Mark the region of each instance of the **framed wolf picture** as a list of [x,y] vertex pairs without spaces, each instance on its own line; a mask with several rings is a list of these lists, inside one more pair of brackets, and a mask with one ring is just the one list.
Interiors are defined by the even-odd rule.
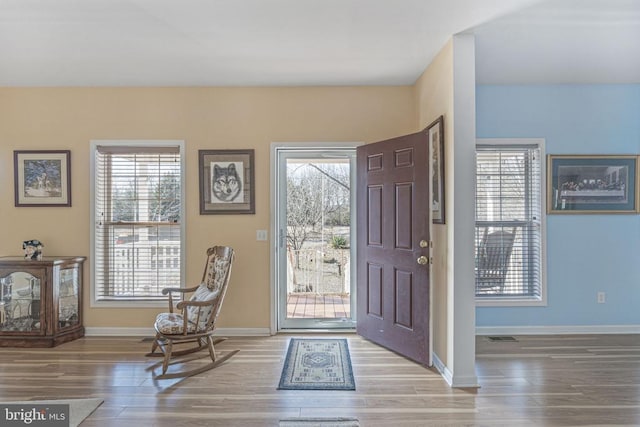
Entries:
[[255,214],[254,165],[254,149],[249,150],[199,150],[199,178],[200,200],[200,214]]

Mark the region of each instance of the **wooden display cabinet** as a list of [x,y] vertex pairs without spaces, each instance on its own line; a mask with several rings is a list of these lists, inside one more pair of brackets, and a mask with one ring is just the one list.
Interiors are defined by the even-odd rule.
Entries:
[[0,257],[0,347],[51,347],[84,336],[84,328],[82,320],[83,263],[86,257],[44,257],[40,260],[28,260],[21,257]]

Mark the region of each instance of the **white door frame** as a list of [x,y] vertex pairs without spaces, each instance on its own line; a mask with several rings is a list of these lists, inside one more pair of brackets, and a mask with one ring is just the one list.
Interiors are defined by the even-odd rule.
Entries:
[[[270,233],[271,237],[270,242],[270,298],[271,302],[270,313],[270,332],[273,336],[281,329],[278,323],[279,295],[279,281],[277,263],[279,262],[280,240],[286,238],[280,234],[277,214],[281,197],[278,193],[278,176],[277,178],[279,153],[284,150],[332,151],[330,149],[343,149],[345,148],[354,149],[363,143],[357,142],[346,142],[338,143],[334,142],[296,143],[281,143],[273,142],[270,148]],[[351,229],[352,237],[351,241],[355,243],[355,227],[356,213],[355,204],[352,204],[351,215]],[[351,283],[354,284],[356,279],[355,275],[356,269],[352,267],[351,272]],[[352,185],[355,190],[355,171],[352,172]],[[355,318],[355,303],[351,305],[352,317]]]

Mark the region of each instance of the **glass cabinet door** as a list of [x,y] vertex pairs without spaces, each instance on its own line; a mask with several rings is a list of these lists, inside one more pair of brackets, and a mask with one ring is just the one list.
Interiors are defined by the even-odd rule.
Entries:
[[4,275],[0,271],[0,331],[39,332],[41,328],[41,312],[40,308],[41,298],[41,279],[27,272],[21,272],[19,271]]
[[79,285],[78,274],[78,269],[62,269],[60,272],[60,276],[58,294],[58,327],[61,328],[77,325],[79,321],[78,309],[79,305],[79,296],[78,289]]

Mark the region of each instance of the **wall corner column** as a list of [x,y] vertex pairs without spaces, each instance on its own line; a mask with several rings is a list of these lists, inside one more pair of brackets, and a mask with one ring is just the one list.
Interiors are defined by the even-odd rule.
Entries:
[[453,36],[453,105],[454,115],[453,162],[453,213],[452,224],[449,228],[449,241],[453,243],[448,259],[450,273],[448,291],[449,314],[448,331],[448,365],[452,373],[451,387],[477,387],[478,383],[475,367],[475,307],[474,252],[475,202],[475,42],[473,34],[461,34]]

